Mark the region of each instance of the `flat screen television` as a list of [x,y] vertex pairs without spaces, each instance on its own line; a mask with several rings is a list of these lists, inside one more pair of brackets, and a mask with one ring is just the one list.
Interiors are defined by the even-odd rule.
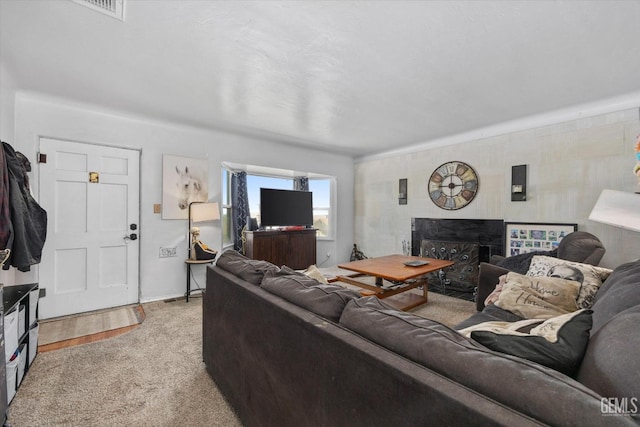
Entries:
[[272,226],[309,226],[313,225],[313,213],[312,192],[306,191],[288,190],[260,188],[260,204],[261,226],[265,227]]

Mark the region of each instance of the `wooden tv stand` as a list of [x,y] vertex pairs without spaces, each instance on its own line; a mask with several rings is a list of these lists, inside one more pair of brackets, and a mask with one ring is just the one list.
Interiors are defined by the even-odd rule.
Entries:
[[297,270],[305,269],[312,265],[316,264],[316,236],[317,230],[313,229],[304,229],[300,230],[282,230],[246,231],[245,255],[249,258],[268,261],[278,266],[285,265]]

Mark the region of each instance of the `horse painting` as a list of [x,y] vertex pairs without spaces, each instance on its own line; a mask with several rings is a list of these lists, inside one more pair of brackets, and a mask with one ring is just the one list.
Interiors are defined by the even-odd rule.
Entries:
[[208,161],[207,159],[178,156],[163,154],[163,167],[162,218],[165,219],[188,219],[188,205],[193,202],[206,202],[208,199]]
[[184,170],[180,169],[176,165],[175,169],[178,175],[176,183],[178,199],[178,207],[182,210],[187,209],[190,203],[195,202],[207,201],[207,194],[206,187],[200,177],[196,176],[189,171],[189,167],[185,165]]

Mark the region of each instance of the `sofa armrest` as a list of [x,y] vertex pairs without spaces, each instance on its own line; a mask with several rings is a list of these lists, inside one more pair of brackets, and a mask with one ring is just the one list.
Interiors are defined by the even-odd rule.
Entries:
[[493,291],[499,282],[499,277],[509,272],[509,270],[489,263],[482,262],[479,267],[478,286],[476,297],[476,305],[477,311],[482,311],[484,307],[484,301]]

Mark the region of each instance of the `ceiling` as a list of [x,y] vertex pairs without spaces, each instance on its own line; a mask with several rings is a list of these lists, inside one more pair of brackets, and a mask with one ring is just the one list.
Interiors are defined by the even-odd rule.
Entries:
[[67,0],[0,0],[0,60],[21,89],[94,105],[132,115],[256,136],[266,139],[305,145],[358,157],[393,150],[502,123],[640,91],[640,1],[229,1],[127,0],[124,23]]

